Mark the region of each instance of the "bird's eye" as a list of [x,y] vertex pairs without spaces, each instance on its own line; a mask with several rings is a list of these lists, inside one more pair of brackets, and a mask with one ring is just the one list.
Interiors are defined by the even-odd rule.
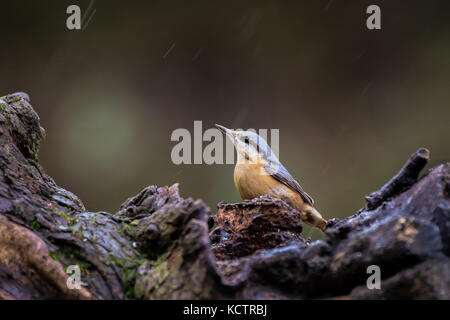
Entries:
[[245,144],[249,144],[249,139],[250,138],[246,137],[244,139]]

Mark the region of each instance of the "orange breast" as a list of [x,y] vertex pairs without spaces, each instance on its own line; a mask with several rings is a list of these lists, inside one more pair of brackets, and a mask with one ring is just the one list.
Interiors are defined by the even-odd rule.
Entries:
[[271,195],[271,196],[285,200],[288,204],[300,211],[303,206],[303,200],[299,194],[274,178],[264,170],[264,162],[259,162],[255,164],[245,163],[240,163],[236,164],[234,172],[234,179],[235,185],[243,200],[252,199],[267,194]]

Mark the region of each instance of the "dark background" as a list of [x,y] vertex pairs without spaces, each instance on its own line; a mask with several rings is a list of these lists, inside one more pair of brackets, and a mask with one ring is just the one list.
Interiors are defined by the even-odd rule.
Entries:
[[[313,198],[325,218],[349,216],[364,204],[363,196],[377,189],[397,172],[412,152],[423,145],[432,151],[430,167],[450,159],[450,5],[449,1],[350,1],[328,0],[298,1],[93,1],[83,31],[69,31],[66,26],[68,4],[77,4],[86,12],[91,1],[2,1],[0,24],[0,95],[20,91],[29,93],[47,134],[40,153],[40,162],[57,183],[80,196],[89,211],[105,210],[115,212],[123,201],[150,184],[165,185],[180,182],[182,196],[204,199],[214,212],[218,201],[239,201],[239,196],[233,184],[233,165],[173,165],[170,159],[171,132],[177,128],[186,128],[193,132],[193,120],[202,120],[204,130],[218,123],[233,128],[280,128],[280,160]],[[366,28],[366,7],[371,4],[380,5],[382,12],[382,30],[372,32]]]

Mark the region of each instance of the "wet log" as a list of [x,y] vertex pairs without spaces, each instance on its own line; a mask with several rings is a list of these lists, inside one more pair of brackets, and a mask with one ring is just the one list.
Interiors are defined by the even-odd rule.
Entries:
[[[177,183],[169,187],[150,186],[124,202],[116,213],[86,211],[80,199],[72,193],[57,186],[38,163],[39,146],[45,132],[27,94],[21,93],[0,97],[0,299],[220,299],[224,298],[273,299],[347,298],[352,299],[450,299],[450,163],[440,164],[418,179],[429,157],[427,149],[419,149],[387,184],[367,197],[367,206],[345,220],[333,219],[326,225],[324,240],[312,241],[301,236],[302,224],[299,213],[280,200],[267,196],[240,203],[219,203],[216,215],[202,201],[180,197]],[[367,288],[367,268],[375,264],[381,271],[381,289]],[[73,289],[67,284],[74,279],[69,266],[78,266],[83,287]]]

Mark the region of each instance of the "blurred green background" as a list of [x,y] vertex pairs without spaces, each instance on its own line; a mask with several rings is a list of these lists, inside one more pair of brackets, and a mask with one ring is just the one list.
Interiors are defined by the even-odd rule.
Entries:
[[[40,160],[46,171],[60,185],[80,196],[88,209],[115,212],[123,201],[150,184],[169,185],[179,181],[183,197],[203,198],[215,213],[217,201],[239,201],[233,182],[233,165],[175,165],[170,162],[170,150],[176,144],[170,141],[170,133],[177,128],[186,128],[193,132],[193,120],[202,120],[204,131],[217,123],[233,128],[280,128],[280,160],[315,200],[317,208],[327,218],[348,216],[364,205],[363,197],[386,182],[416,149],[424,145],[432,151],[430,167],[450,159],[450,1],[347,1],[331,0],[295,1],[93,1],[89,12],[92,16],[83,31],[69,31],[66,26],[68,4],[78,4],[85,12],[91,1],[2,1],[0,65],[0,95],[20,91],[28,92],[48,135],[41,148]],[[370,31],[365,27],[368,4],[378,4],[382,11],[382,31]]]

